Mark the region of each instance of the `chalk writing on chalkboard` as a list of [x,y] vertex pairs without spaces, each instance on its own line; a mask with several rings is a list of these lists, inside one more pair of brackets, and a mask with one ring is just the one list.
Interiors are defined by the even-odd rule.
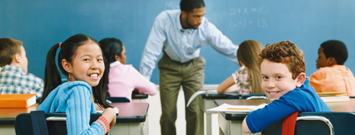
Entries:
[[181,9],[180,8],[180,2],[178,1],[166,1],[165,4],[165,10]]
[[[252,26],[262,27],[264,28],[268,26],[268,24],[266,20],[263,16],[263,15],[267,14],[269,9],[268,8],[266,5],[262,5],[256,8],[255,7],[249,8],[230,8],[229,11],[230,16],[232,16],[229,25],[230,28],[243,27],[254,27]],[[252,18],[245,15],[251,15],[256,16],[256,18]]]

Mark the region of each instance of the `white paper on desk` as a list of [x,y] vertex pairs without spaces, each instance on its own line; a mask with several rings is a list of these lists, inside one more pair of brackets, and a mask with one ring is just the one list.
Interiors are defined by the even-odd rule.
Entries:
[[[190,98],[186,106],[187,108],[189,105],[195,98],[196,97],[199,95],[204,94],[220,94],[216,91],[218,90],[201,90],[203,91],[198,91],[193,94]],[[235,94],[237,93],[234,92],[226,92],[222,94],[232,94],[230,95]]]
[[53,116],[51,117],[47,117],[46,120],[49,121],[66,121],[66,117],[63,117]]
[[[117,113],[115,114],[119,114],[119,109],[116,107],[113,108],[113,110]],[[104,110],[98,110],[95,112],[100,113],[102,114]]]
[[[268,104],[265,104],[265,103],[255,106],[257,105],[230,105],[225,103],[217,107],[206,110],[208,112],[251,112],[258,109],[263,108]],[[226,108],[247,108],[250,110],[229,110]]]

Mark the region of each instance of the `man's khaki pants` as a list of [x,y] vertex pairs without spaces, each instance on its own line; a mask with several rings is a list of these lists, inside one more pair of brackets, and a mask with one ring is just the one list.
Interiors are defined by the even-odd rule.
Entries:
[[185,111],[186,119],[186,135],[199,135],[204,125],[199,121],[204,118],[199,107],[199,102],[203,102],[199,96],[192,101],[188,108],[186,105],[190,97],[198,90],[202,90],[204,82],[204,74],[205,60],[200,56],[189,61],[184,63],[177,62],[172,60],[164,53],[162,57],[158,62],[158,66],[160,73],[160,78],[159,82],[160,94],[162,110],[162,115],[160,120],[161,128],[161,135],[176,135],[176,129],[175,124],[177,117],[177,100],[179,91],[181,85],[184,93],[186,112]]

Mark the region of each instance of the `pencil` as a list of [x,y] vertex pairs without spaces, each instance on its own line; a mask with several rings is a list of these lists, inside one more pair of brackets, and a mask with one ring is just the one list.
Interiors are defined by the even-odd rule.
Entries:
[[227,108],[227,110],[251,110],[248,108]]

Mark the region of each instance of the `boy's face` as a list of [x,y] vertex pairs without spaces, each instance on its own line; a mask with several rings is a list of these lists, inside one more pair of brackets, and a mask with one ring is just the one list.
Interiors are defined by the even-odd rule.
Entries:
[[270,101],[272,101],[278,99],[285,94],[290,91],[296,88],[297,84],[297,80],[298,76],[296,79],[292,79],[292,74],[289,70],[286,64],[273,62],[268,60],[264,59],[261,64],[261,73],[262,79],[261,86],[265,94],[269,97]]
[[322,68],[320,67],[325,67],[329,66],[328,61],[328,60],[325,55],[323,51],[323,48],[321,47],[319,47],[318,52],[318,57],[316,61],[316,65],[317,69]]
[[20,67],[26,74],[28,70],[28,60],[26,56],[26,52],[23,46],[21,46],[20,49],[21,54],[20,55],[19,53],[21,60],[19,64]]

